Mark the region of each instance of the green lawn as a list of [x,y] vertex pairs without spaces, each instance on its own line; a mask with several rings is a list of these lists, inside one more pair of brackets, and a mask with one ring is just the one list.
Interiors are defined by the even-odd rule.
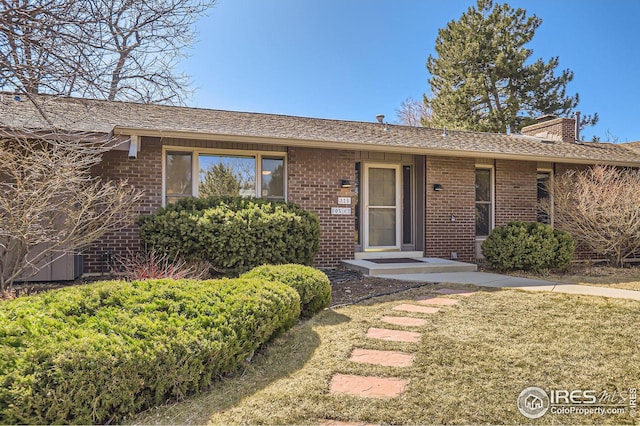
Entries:
[[[392,313],[391,308],[429,290],[423,289],[371,300],[364,304],[324,311],[313,319],[301,324],[266,347],[240,375],[224,378],[208,393],[171,405],[151,410],[130,421],[142,424],[270,424],[317,423],[320,419],[395,424],[472,423],[519,423],[532,422],[519,413],[516,404],[517,395],[528,386],[559,389],[592,389],[611,392],[640,387],[640,302],[548,293],[532,293],[509,290],[480,292],[434,314],[421,316],[428,319],[419,344],[383,342],[365,338],[366,331],[370,326],[392,327],[379,321],[381,316]],[[407,391],[397,399],[377,400],[345,396],[332,396],[327,391],[333,373],[391,376],[410,379]],[[417,354],[414,365],[406,369],[356,364],[347,360],[354,347],[360,348],[401,350]],[[640,420],[628,416],[604,416],[547,415],[533,422],[544,424],[585,423],[640,424]]]

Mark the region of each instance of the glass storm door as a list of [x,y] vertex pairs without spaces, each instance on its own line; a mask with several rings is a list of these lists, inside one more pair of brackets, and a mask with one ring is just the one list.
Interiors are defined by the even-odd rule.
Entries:
[[375,251],[392,250],[399,250],[401,246],[400,229],[401,198],[400,183],[400,165],[369,164],[365,166],[363,179],[364,185],[364,236],[365,250]]

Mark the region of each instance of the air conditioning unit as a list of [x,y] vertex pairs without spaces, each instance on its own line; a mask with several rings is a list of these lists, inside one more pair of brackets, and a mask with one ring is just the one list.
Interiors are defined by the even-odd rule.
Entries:
[[60,281],[73,281],[82,275],[83,271],[83,256],[79,253],[66,253],[52,262],[51,263],[52,255],[42,260],[39,264],[43,265],[34,275],[33,270],[28,270],[20,277],[15,281],[20,282],[37,282]]

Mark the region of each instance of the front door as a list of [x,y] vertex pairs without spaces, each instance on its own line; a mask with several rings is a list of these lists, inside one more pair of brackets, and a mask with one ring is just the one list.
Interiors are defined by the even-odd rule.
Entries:
[[368,251],[401,250],[400,232],[401,228],[401,216],[400,165],[376,164],[366,164],[364,168],[363,180],[364,210],[364,249]]

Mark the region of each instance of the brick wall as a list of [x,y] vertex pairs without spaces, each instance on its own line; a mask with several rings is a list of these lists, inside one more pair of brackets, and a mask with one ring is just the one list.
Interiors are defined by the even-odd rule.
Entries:
[[[95,169],[94,173],[104,178],[113,180],[126,179],[139,190],[143,191],[143,196],[138,206],[138,214],[147,214],[155,212],[161,205],[162,199],[162,152],[160,140],[153,138],[143,138],[141,142],[141,148],[136,160],[128,160],[128,151],[111,151],[104,154],[102,161]],[[137,225],[132,225],[106,235],[101,239],[92,244],[85,252],[84,263],[84,273],[100,273],[104,267],[104,254],[108,252],[117,255],[125,256],[128,250],[137,251],[140,247]]]
[[537,162],[512,161],[506,160],[497,160],[495,163],[495,226],[505,225],[510,221],[536,221],[537,217]]
[[[353,152],[296,148],[290,148],[288,158],[288,200],[318,214],[321,224],[321,239],[320,248],[314,263],[319,266],[336,266],[340,260],[354,258],[354,228],[355,224],[354,205],[341,207],[352,207],[352,215],[330,215],[330,207],[338,207],[337,196],[349,196],[355,202],[353,190],[340,188],[340,179],[348,179],[353,182],[355,178]],[[151,214],[162,204],[162,144],[158,139],[144,138],[141,144],[142,148],[136,160],[129,160],[127,151],[112,151],[105,154],[102,162],[94,169],[96,174],[108,179],[127,179],[145,193],[139,205],[138,214]],[[140,245],[137,227],[133,225],[104,236],[85,251],[85,272],[92,273],[100,272],[104,267],[104,254],[126,255],[127,250],[137,250]]]
[[[355,153],[351,151],[327,150],[299,148],[291,147],[288,152],[288,201],[296,203],[303,208],[318,214],[320,220],[321,232],[320,248],[313,263],[319,266],[337,266],[341,260],[354,258],[354,230],[355,226],[354,203],[350,206],[338,206],[337,201],[338,196],[351,197],[356,202],[352,188],[344,189],[340,187],[340,179],[347,179],[353,182],[355,178]],[[331,215],[331,207],[352,207],[352,215]]]
[[[426,160],[426,187],[425,244],[425,255],[429,257],[450,258],[452,252],[456,252],[460,261],[475,261],[475,160],[471,159],[448,157],[436,157],[428,156]],[[444,191],[434,191],[432,186],[436,183],[442,184]],[[451,222],[451,215],[455,215],[455,221]]]
[[554,135],[561,138],[562,141],[567,142],[576,142],[575,119],[571,118],[557,118],[551,120],[545,121],[528,126],[523,127],[521,131],[523,135],[546,137],[549,135]]
[[[337,266],[342,259],[352,259],[354,255],[355,197],[352,188],[340,188],[340,179],[354,180],[355,153],[351,151],[329,150],[289,147],[288,152],[288,178],[287,182],[288,200],[319,215],[321,227],[320,249],[313,263],[318,266]],[[449,258],[452,252],[457,253],[459,260],[472,262],[476,260],[475,243],[475,159],[467,158],[427,156],[426,161],[425,186],[426,213],[425,218],[425,255],[431,257]],[[102,163],[96,167],[95,173],[109,179],[127,179],[143,192],[144,196],[138,207],[138,214],[153,213],[162,204],[162,152],[160,139],[143,138],[137,160],[128,160],[126,151],[112,151],[104,155]],[[536,207],[537,199],[536,182],[537,162],[497,160],[495,164],[495,226],[503,225],[512,220],[532,221],[536,219]],[[105,252],[124,255],[128,249],[136,250],[140,247],[137,228],[133,225],[105,236],[85,251],[85,272],[101,272]],[[331,207],[352,207],[351,215],[331,215]],[[340,196],[352,198],[352,206],[339,206],[336,199]],[[580,166],[557,164],[555,169],[558,174]],[[436,182],[444,187],[444,191],[432,191]],[[588,253],[581,252],[579,257],[584,258]],[[450,221],[453,214],[456,221]]]

